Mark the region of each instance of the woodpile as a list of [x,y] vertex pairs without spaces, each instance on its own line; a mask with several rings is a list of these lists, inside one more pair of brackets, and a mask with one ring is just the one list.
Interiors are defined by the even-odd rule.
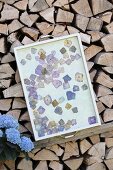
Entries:
[[91,79],[92,84],[93,86],[98,109],[102,124],[101,126],[78,132],[74,134],[74,137],[66,138],[58,137],[38,142],[36,147],[29,155],[30,159],[27,161],[22,153],[19,158],[17,158],[16,162],[12,161],[7,161],[3,163],[0,163],[0,170],[8,170],[6,169],[14,170],[19,169],[24,170],[28,169],[29,170],[78,170],[82,169],[91,170],[113,170],[113,0],[0,0],[0,74],[0,112],[2,113],[11,114],[19,120],[20,126],[20,131],[33,139],[33,134],[27,110],[19,75],[14,54],[14,47],[15,47],[31,43],[38,40],[40,36],[49,34],[56,37],[76,33],[80,33]]
[[111,136],[111,134],[110,133],[108,137],[102,137],[98,135],[93,136],[76,142],[69,142],[58,145],[57,144],[50,147],[46,147],[46,149],[41,148],[39,149],[35,149],[30,153],[29,154],[29,160],[26,160],[23,154],[18,157],[16,163],[16,166],[14,161],[7,161],[0,165],[1,170],[7,170],[7,168],[11,169],[12,170],[18,169],[25,170],[27,169],[32,170],[47,170],[51,169],[56,170],[77,170],[81,169],[92,170],[98,170],[96,169],[103,170],[112,170],[113,168],[112,163],[113,165],[113,131]]

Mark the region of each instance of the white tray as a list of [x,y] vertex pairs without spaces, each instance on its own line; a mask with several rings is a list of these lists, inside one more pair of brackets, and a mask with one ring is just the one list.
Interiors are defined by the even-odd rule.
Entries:
[[70,35],[57,38],[51,39],[39,42],[31,43],[33,44],[17,47],[14,49],[21,80],[26,101],[34,135],[36,141],[52,137],[69,133],[88,128],[96,126],[101,124],[95,100],[87,66],[79,34],[74,34]]

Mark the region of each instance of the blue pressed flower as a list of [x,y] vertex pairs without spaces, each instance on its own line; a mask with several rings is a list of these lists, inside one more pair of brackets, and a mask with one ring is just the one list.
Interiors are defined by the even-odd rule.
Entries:
[[17,120],[11,115],[7,115],[3,114],[4,115],[0,115],[0,128],[18,128],[19,125]]
[[1,129],[0,132],[0,139],[3,135],[3,133]]
[[30,138],[25,137],[21,137],[21,143],[19,145],[22,151],[29,152],[34,148],[34,145]]
[[13,128],[8,128],[10,129],[6,129],[5,134],[6,132],[7,141],[8,141],[14,144],[18,144],[18,146],[21,142],[20,133],[17,129]]

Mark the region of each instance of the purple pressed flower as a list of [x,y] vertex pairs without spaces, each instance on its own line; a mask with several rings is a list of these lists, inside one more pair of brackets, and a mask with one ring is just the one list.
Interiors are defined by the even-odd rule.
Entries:
[[95,124],[96,122],[96,117],[94,116],[90,117],[89,116],[88,121],[90,125],[92,124]]
[[43,69],[42,65],[38,65],[36,69],[35,70],[35,74],[40,75],[42,74],[42,69]]
[[63,83],[59,80],[53,80],[52,82],[55,88],[57,88],[61,86],[62,84]]

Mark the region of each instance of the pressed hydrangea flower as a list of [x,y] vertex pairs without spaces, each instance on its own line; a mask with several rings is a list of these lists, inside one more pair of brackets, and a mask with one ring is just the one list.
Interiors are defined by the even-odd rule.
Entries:
[[3,135],[3,133],[1,129],[0,132],[0,139]]
[[6,129],[5,134],[6,132],[7,141],[8,141],[14,144],[18,144],[19,145],[21,141],[20,134],[20,133],[17,129],[13,128],[8,128],[10,129]]
[[21,143],[19,145],[22,151],[29,152],[34,148],[34,145],[30,138],[25,137],[21,137]]
[[3,114],[4,115],[0,115],[0,128],[18,128],[19,125],[17,120],[11,115],[7,115]]

